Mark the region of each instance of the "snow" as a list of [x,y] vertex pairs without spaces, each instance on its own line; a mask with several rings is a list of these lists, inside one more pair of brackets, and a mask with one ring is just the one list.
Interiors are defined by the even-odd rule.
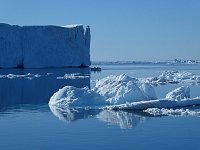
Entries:
[[168,116],[194,116],[199,117],[200,115],[200,111],[198,110],[182,109],[184,108],[178,109],[174,109],[170,108],[172,109],[160,108],[162,109],[156,108],[149,108],[143,111],[144,112],[148,113],[154,116],[163,116],[161,115]]
[[129,102],[136,101],[144,99],[147,99],[145,95],[142,90],[141,90],[137,84],[137,82],[138,80],[129,76],[125,74],[122,74],[118,76],[113,75],[109,76],[98,81],[97,82],[93,90],[101,95],[111,104],[119,104]]
[[0,67],[3,68],[24,67],[25,68],[34,68],[57,67],[71,67],[90,66],[90,29],[88,25],[84,31],[83,25],[72,25],[63,27],[50,25],[46,26],[21,26],[5,24],[1,23],[0,26]]
[[104,97],[103,97],[97,93],[91,90],[87,87],[83,88],[78,88],[71,86],[66,86],[64,87],[55,93],[54,93],[49,102],[49,104],[54,106],[61,107],[85,107],[90,106],[105,105],[106,103]]
[[189,72],[174,71],[166,70],[167,71],[163,71],[163,72],[160,76],[156,77],[148,78],[147,77],[146,82],[155,84],[159,84],[174,83],[200,83],[200,76],[194,74]]
[[170,92],[166,95],[166,99],[179,100],[190,98],[190,88],[187,86],[182,86]]
[[170,108],[183,107],[196,105],[200,105],[200,98],[198,97],[194,98],[190,98],[181,100],[176,101],[178,100],[159,99],[158,100],[142,101],[137,102],[122,104],[118,105],[114,105],[106,106],[105,109],[122,110],[144,110],[150,108]]
[[146,100],[156,99],[156,95],[154,90],[152,86],[147,84],[145,84],[140,87],[137,83],[138,80],[129,76],[125,74],[120,74],[122,75],[116,76],[112,75],[97,81],[95,87],[91,90],[86,87],[81,89],[67,86],[56,92],[51,98],[49,103],[52,105],[62,106],[66,107],[81,106],[101,105],[122,104],[129,102],[129,103],[137,101]]

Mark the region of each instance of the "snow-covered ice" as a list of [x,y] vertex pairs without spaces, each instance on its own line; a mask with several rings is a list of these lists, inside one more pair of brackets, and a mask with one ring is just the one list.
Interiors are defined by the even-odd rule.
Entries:
[[150,114],[154,116],[194,116],[199,117],[200,115],[200,110],[196,110],[184,109],[183,108],[179,109],[175,109],[169,108],[171,109],[161,108],[162,109],[158,108],[149,108],[143,111],[144,112],[145,112]]
[[71,67],[90,66],[90,29],[88,25],[86,28],[84,31],[83,25],[72,25],[63,27],[50,25],[46,26],[22,26],[12,25],[0,23],[0,68],[11,68],[16,67],[33,68],[56,67]]
[[116,76],[112,75],[97,81],[95,86],[92,90],[86,87],[84,88],[78,88],[67,86],[61,89],[54,94],[50,99],[49,104],[59,107],[79,107],[98,106],[106,109],[123,110],[144,110],[150,108],[167,108],[182,107],[196,105],[200,105],[200,98],[198,97],[194,98],[190,98],[190,91],[189,87],[185,87],[183,86],[176,89],[168,93],[165,98],[157,98],[154,89],[150,84],[146,83],[140,86],[137,79],[129,76],[125,74],[120,74],[122,75]]
[[[120,104],[128,102],[132,102],[136,101],[153,99],[156,97],[154,89],[149,85],[146,84],[141,86],[140,88],[138,84],[137,85],[138,79],[134,78],[131,77],[125,74],[122,74],[118,76],[113,75],[109,76],[98,81],[97,82],[93,90],[101,95],[111,104]],[[152,96],[148,94],[153,94]]]
[[190,88],[187,86],[182,86],[170,92],[166,95],[166,99],[177,100],[187,99],[190,98]]
[[83,88],[81,89],[73,87],[67,86],[61,89],[54,94],[51,98],[49,103],[52,105],[67,106],[71,107],[72,106],[76,107],[81,106],[89,106],[100,105],[123,104],[129,102],[129,103],[137,101],[146,100],[156,99],[156,95],[154,89],[151,85],[147,84],[140,86],[137,83],[138,80],[129,76],[125,74],[122,74],[118,76],[112,76],[114,75],[109,76],[98,81],[93,89]]
[[105,98],[92,90],[91,91],[88,87],[82,88],[78,88],[71,86],[66,86],[64,87],[55,93],[54,93],[49,102],[49,104],[55,106],[64,108],[71,107],[84,107],[91,106],[106,105],[106,103]]
[[200,98],[198,97],[194,98],[190,98],[181,100],[174,100],[162,99],[146,101],[142,101],[130,103],[125,104],[115,105],[106,106],[105,109],[122,110],[144,110],[150,108],[169,108],[184,107],[196,105],[200,105]]
[[141,80],[141,81],[149,83],[158,84],[175,83],[200,83],[200,76],[194,74],[190,72],[173,71],[166,70],[168,71],[163,71],[162,74],[157,77],[153,77],[145,79],[146,80],[142,79]]
[[66,74],[62,77],[57,77],[57,79],[78,79],[81,78],[79,79],[84,78],[90,78],[90,77],[89,73],[88,75],[83,75],[79,73],[74,73],[72,74]]

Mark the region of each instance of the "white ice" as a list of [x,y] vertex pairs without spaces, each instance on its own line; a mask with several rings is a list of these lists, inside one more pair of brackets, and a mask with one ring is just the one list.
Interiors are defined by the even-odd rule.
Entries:
[[155,77],[147,78],[146,80],[142,79],[140,79],[144,82],[156,84],[160,84],[173,83],[200,83],[200,76],[194,74],[189,72],[173,71],[166,70],[168,71],[163,71],[162,74],[157,77]]
[[88,87],[82,88],[78,88],[71,86],[66,86],[64,87],[55,93],[54,93],[49,102],[49,104],[54,106],[61,107],[80,107],[95,106],[102,105],[106,105],[106,103],[105,98],[92,90],[91,91]]
[[38,74],[34,74],[28,73],[29,74],[18,75],[14,74],[0,75],[0,78],[7,78],[11,79],[16,78],[24,78],[31,79],[40,77],[42,76]]
[[65,74],[65,75],[61,77],[57,77],[57,79],[78,79],[81,78],[79,79],[86,78],[90,78],[90,75],[83,75],[79,73],[75,73],[71,74]]
[[156,98],[155,92],[152,86],[150,85],[145,84],[140,87],[139,86],[137,83],[139,79],[133,78],[125,74],[122,74],[118,76],[113,75],[109,76],[98,81],[97,82],[93,90],[101,95],[111,104],[122,104],[127,102],[131,102],[143,100],[147,100]]
[[61,89],[52,96],[49,103],[52,105],[67,106],[71,107],[72,106],[92,106],[96,104],[97,105],[105,105],[105,104],[109,105],[129,103],[137,101],[146,100],[156,99],[156,95],[154,89],[151,85],[147,84],[146,84],[139,86],[137,83],[138,80],[129,76],[125,74],[122,74],[118,76],[112,76],[114,75],[109,76],[98,81],[93,89],[83,88],[83,89],[67,86]]
[[177,100],[187,99],[190,98],[190,88],[187,86],[182,86],[170,92],[166,95],[166,99]]
[[137,79],[131,77],[125,74],[120,74],[122,75],[116,76],[111,75],[98,81],[93,89],[83,88],[82,89],[68,86],[65,87],[56,92],[51,98],[49,104],[60,107],[79,107],[98,106],[102,107],[106,109],[125,110],[144,110],[150,108],[167,108],[182,107],[196,105],[200,105],[200,98],[198,97],[194,98],[190,98],[190,91],[189,87],[185,87],[183,86],[176,89],[166,94],[166,98],[157,98],[153,87],[149,84],[145,83],[140,86]]
[[167,116],[194,116],[198,117],[200,116],[200,112],[199,110],[197,111],[198,110],[183,109],[184,108],[179,109],[175,109],[169,108],[171,109],[161,108],[162,109],[156,108],[149,108],[143,111],[144,112],[145,112],[150,114],[154,116],[164,116],[162,115]]

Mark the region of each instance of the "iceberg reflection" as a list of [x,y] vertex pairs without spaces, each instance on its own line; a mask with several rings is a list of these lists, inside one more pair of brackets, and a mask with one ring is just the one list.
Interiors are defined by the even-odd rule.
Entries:
[[100,113],[102,111],[99,109],[86,109],[82,108],[78,109],[64,109],[54,106],[49,105],[51,111],[55,116],[59,118],[59,120],[69,123],[80,119],[87,119],[91,117],[93,117]]
[[98,114],[97,117],[100,120],[109,124],[110,125],[117,125],[121,127],[119,128],[126,129],[130,129],[136,126],[140,123],[149,119],[150,115],[147,114],[142,112],[143,111],[138,112],[130,111],[129,112],[125,111],[120,111],[108,110],[104,110]]
[[[50,68],[48,69],[0,69],[0,107],[11,106],[13,106],[19,104],[46,104],[50,101],[49,100],[53,93],[57,92],[56,91],[64,86],[69,85],[82,88],[86,86],[90,87],[90,72],[89,68],[56,68],[54,69]],[[57,79],[57,77],[65,76],[67,74],[75,74],[73,73],[80,74],[82,78],[77,78]],[[84,76],[88,76],[85,78],[83,78]]]
[[83,109],[85,108],[77,109],[70,108],[68,109],[63,109],[55,106],[49,105],[51,112],[60,120],[65,122],[70,123],[77,120],[82,119],[87,119],[93,117],[97,118],[100,121],[102,121],[109,124],[110,125],[116,125],[123,129],[128,129],[132,128],[136,126],[140,123],[146,120],[149,120],[147,119],[153,115],[150,115],[141,111],[139,112],[129,111],[131,112],[125,111],[106,110],[100,109]]

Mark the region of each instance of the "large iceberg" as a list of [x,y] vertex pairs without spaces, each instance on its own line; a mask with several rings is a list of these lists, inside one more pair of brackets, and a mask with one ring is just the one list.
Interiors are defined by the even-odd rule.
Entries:
[[12,68],[16,67],[33,68],[58,67],[71,67],[90,66],[90,29],[88,25],[86,28],[84,31],[83,25],[79,25],[63,26],[64,27],[50,25],[46,26],[22,26],[12,25],[0,23],[0,68]]

